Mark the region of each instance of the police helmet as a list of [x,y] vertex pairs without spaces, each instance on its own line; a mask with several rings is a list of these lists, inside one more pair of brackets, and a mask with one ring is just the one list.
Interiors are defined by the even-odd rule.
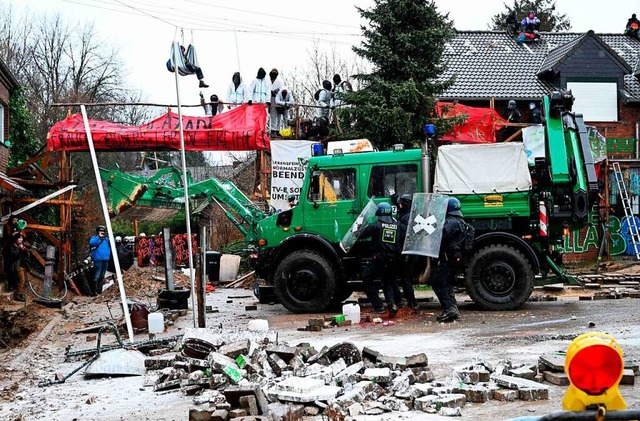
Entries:
[[516,101],[514,100],[510,100],[508,103],[508,109],[515,109],[516,107]]
[[391,216],[392,214],[392,206],[388,203],[384,202],[379,204],[378,203],[377,209],[375,215],[378,216]]
[[411,205],[412,201],[412,195],[407,193],[401,196],[399,200],[399,203],[403,205]]
[[530,110],[534,110],[536,108],[536,104],[534,102],[530,102],[529,104],[529,108]]
[[324,80],[322,83],[323,88],[329,90],[333,89],[332,88],[332,85],[330,81],[328,80]]
[[120,242],[122,241],[122,237],[120,236],[116,236],[115,239],[116,242]]
[[96,228],[96,234],[102,231],[102,232],[106,232],[106,227],[103,225],[98,225]]
[[463,215],[461,211],[461,202],[456,198],[452,197],[448,199],[447,210],[447,215],[449,215],[463,217]]

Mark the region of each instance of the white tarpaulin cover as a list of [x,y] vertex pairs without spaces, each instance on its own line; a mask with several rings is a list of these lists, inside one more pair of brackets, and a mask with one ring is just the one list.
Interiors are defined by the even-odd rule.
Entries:
[[522,143],[508,143],[461,145],[445,145],[439,147],[433,189],[434,193],[453,194],[481,194],[506,192],[525,191],[529,190],[532,184],[525,151]]
[[545,148],[545,128],[541,125],[536,125],[534,126],[530,126],[522,129],[522,136],[528,160],[528,164],[532,166],[535,165],[535,159],[539,157],[545,157],[546,153]]

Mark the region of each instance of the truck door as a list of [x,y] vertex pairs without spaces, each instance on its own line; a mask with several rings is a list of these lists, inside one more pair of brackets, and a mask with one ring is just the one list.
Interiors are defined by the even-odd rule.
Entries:
[[306,206],[304,225],[333,242],[338,243],[351,226],[360,212],[361,208],[358,196],[356,178],[357,169],[353,167],[348,168],[328,169],[319,169],[312,172],[312,178],[307,199],[309,206]]

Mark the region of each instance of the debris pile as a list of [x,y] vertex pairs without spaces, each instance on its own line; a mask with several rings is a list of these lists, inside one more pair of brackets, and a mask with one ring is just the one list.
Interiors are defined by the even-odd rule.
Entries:
[[540,383],[542,377],[537,375],[537,367],[512,366],[511,362],[499,362],[494,366],[483,362],[455,369],[452,378],[437,382],[424,353],[402,357],[388,356],[366,347],[361,352],[353,343],[345,342],[318,350],[306,342],[292,347],[260,336],[259,332],[216,333],[205,329],[193,329],[185,333],[180,351],[173,356],[161,355],[146,359],[147,375],[145,386],[152,386],[155,393],[169,393],[179,390],[186,395],[194,395],[195,407],[190,410],[189,420],[224,420],[241,417],[271,417],[277,419],[299,419],[303,416],[322,413],[333,419],[355,418],[359,415],[374,415],[395,411],[420,411],[447,416],[459,416],[466,402],[511,401],[518,399],[527,401],[547,399],[549,386]]

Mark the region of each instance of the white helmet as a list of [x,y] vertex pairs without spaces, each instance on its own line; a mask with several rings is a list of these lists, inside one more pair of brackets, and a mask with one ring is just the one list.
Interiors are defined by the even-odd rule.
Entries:
[[115,239],[116,242],[120,242],[122,241],[122,237],[120,236],[116,236]]
[[140,233],[139,236],[140,237],[146,237],[146,234],[143,232],[144,233]]

